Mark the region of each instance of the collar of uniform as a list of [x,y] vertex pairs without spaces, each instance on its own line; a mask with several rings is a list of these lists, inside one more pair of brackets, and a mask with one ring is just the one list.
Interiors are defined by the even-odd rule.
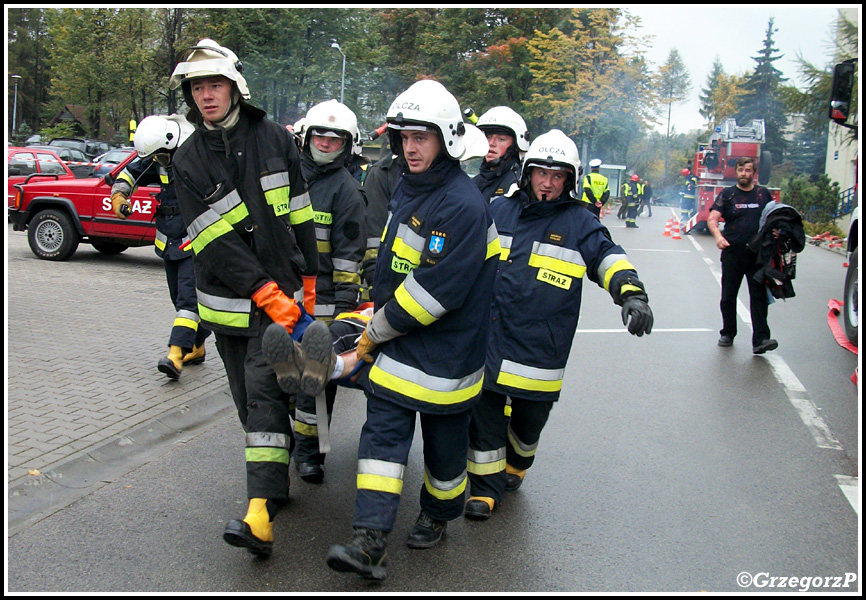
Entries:
[[444,182],[453,177],[462,170],[458,161],[447,157],[444,152],[435,159],[428,170],[422,173],[414,174],[404,170],[403,177],[404,185],[414,193],[423,193],[431,191],[441,186]]

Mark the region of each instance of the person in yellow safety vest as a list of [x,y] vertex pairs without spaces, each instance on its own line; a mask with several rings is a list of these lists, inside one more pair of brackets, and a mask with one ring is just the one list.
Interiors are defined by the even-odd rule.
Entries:
[[138,158],[129,163],[118,176],[111,190],[112,205],[117,218],[126,219],[134,210],[128,199],[139,185],[159,184],[160,192],[155,198],[159,203],[155,212],[155,253],[163,260],[171,300],[176,312],[168,343],[168,355],[159,360],[157,368],[169,378],[175,380],[179,379],[183,366],[189,364],[201,364],[205,359],[204,341],[212,332],[200,323],[198,308],[193,253],[183,245],[188,235],[180,210],[173,179],[172,158],[176,150],[194,131],[194,127],[181,115],[162,116],[154,115],[145,118],[140,124],[134,143]]
[[599,218],[602,206],[608,201],[610,194],[608,178],[600,174],[599,170],[602,163],[601,159],[593,159],[589,164],[590,168],[590,172],[584,177],[582,202],[587,209]]
[[698,178],[692,174],[690,167],[686,167],[681,171],[681,175],[684,179],[682,189],[680,193],[681,197],[681,220],[685,222],[689,220],[696,211],[696,197]]
[[640,189],[639,176],[635,174],[631,176],[630,180],[623,185],[624,204],[627,206],[626,223],[626,228],[638,228],[636,221],[638,208],[640,205]]

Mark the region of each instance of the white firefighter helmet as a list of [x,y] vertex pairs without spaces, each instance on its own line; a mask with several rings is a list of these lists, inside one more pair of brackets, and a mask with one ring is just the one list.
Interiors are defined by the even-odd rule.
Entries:
[[576,195],[582,191],[577,188],[582,172],[582,168],[576,144],[559,129],[554,129],[534,139],[524,157],[520,187],[524,189],[528,189],[529,176],[530,168],[535,166],[550,169],[564,169],[573,173],[573,190],[569,190]]
[[220,76],[224,76],[235,83],[241,96],[245,100],[249,100],[250,94],[246,81],[242,74],[243,66],[234,52],[210,39],[206,38],[199,41],[197,45],[191,48],[184,61],[178,63],[173,72],[169,82],[169,89],[175,89],[185,82],[198,78]]
[[[434,80],[421,80],[416,82],[394,100],[388,110],[386,119],[390,131],[399,134],[399,130],[425,130],[432,129],[438,132],[445,151],[453,159],[459,160],[465,152],[464,136],[466,131],[460,106],[455,97],[440,83]],[[391,135],[392,150],[396,152],[400,149],[399,138]]]
[[293,132],[302,139],[304,135],[306,128],[306,119],[304,116],[293,124]]
[[303,136],[304,147],[308,145],[312,134],[322,135],[332,137],[340,137],[349,142],[350,147],[359,141],[360,135],[357,123],[357,118],[353,111],[338,101],[333,99],[317,104],[309,109],[306,115]]
[[151,115],[142,120],[137,126],[134,141],[134,147],[139,157],[144,158],[148,157],[159,151],[171,152],[181,145],[195,130],[194,126],[181,115],[176,114],[168,116]]
[[490,109],[481,116],[476,124],[485,134],[491,133],[495,133],[497,128],[508,130],[515,139],[519,152],[526,152],[530,144],[530,138],[528,129],[523,118],[516,112],[512,109],[506,106],[498,106]]
[[465,150],[463,154],[460,158],[461,162],[474,158],[484,158],[489,151],[489,145],[485,133],[476,126],[470,123],[464,124],[466,130],[464,141]]

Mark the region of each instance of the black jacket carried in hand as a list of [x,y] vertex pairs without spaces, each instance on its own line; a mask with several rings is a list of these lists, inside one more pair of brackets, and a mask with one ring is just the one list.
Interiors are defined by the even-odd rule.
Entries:
[[[774,298],[784,299],[794,297],[795,293],[791,282],[796,276],[796,255],[805,248],[805,235],[801,214],[791,206],[771,201],[765,207],[762,213],[758,232],[748,244],[749,249],[757,254],[757,263],[760,267],[753,277],[758,281],[766,283]],[[778,232],[778,238],[773,234],[774,230]]]

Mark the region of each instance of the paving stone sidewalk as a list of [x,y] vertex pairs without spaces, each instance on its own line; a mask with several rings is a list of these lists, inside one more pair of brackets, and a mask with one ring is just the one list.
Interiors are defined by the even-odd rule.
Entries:
[[6,290],[6,382],[7,482],[9,489],[36,482],[46,474],[99,448],[116,436],[171,413],[219,401],[219,409],[230,409],[226,378],[211,335],[206,342],[207,358],[203,364],[185,367],[179,381],[171,381],[156,369],[157,361],[167,353],[167,341],[174,316],[161,259],[156,256],[152,246],[131,248],[116,256],[103,255],[84,243],[67,262],[40,261],[29,249],[26,232],[14,232],[7,223]]

